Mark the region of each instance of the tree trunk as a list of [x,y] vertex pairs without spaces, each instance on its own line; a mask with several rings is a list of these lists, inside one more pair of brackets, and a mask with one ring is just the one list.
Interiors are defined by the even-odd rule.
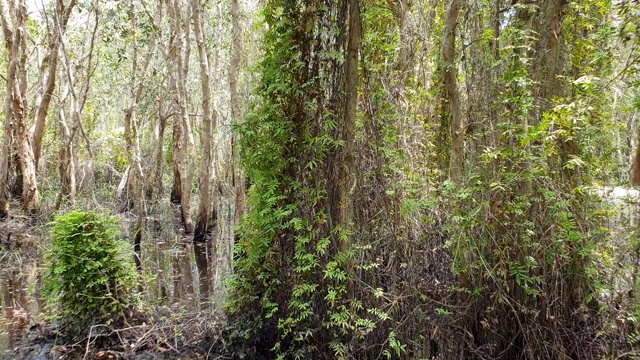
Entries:
[[36,170],[38,168],[41,152],[42,143],[48,111],[54,89],[55,89],[59,47],[66,29],[69,18],[72,10],[76,4],[76,0],[71,0],[69,4],[65,6],[63,0],[56,1],[53,23],[48,26],[49,30],[48,36],[49,40],[48,52],[40,67],[40,79],[38,88],[39,90],[36,96],[36,102],[35,117],[32,131],[33,150]]
[[12,130],[12,143],[11,154],[9,158],[9,168],[10,170],[9,185],[11,196],[20,198],[22,197],[23,181],[23,177],[20,158],[19,154],[18,141],[17,143],[18,135],[16,125],[17,124],[13,123]]
[[[348,43],[346,55],[346,64],[345,83],[346,95],[344,121],[342,125],[342,133],[341,140],[345,142],[341,152],[341,157],[339,174],[340,194],[340,208],[339,223],[345,229],[349,229],[353,216],[353,194],[356,187],[356,178],[354,174],[354,153],[356,122],[356,114],[358,99],[358,62],[359,46],[361,34],[360,23],[360,14],[358,0],[349,0],[349,26]],[[342,244],[343,247],[349,244]]]
[[10,167],[9,169],[13,136],[12,121],[10,113],[10,107],[8,101],[4,101],[6,105],[5,110],[4,128],[2,149],[0,156],[0,220],[9,216],[9,177]]
[[464,126],[462,116],[455,59],[455,45],[456,37],[455,30],[458,23],[458,18],[462,2],[461,0],[451,0],[445,18],[444,28],[442,41],[443,45],[442,52],[442,57],[445,68],[443,81],[449,102],[450,118],[451,116],[450,126],[451,146],[450,151],[449,172],[450,180],[459,185],[462,179],[464,160]]
[[633,163],[631,177],[631,184],[632,186],[636,186],[640,185],[640,146],[639,144],[636,148],[635,155],[635,159]]
[[18,121],[18,130],[19,152],[21,167],[23,178],[22,198],[27,212],[33,215],[37,214],[40,209],[39,193],[37,184],[35,162],[29,134],[25,121],[26,119],[26,95],[21,107],[16,100],[13,107],[20,109],[13,113],[17,119],[22,119]]
[[[282,9],[270,4],[265,9],[268,27],[265,44],[266,59],[261,63],[263,76],[257,90],[260,116],[247,118],[242,141],[247,171],[252,181],[251,201],[235,270],[241,283],[233,295],[245,300],[237,313],[257,315],[256,342],[269,349],[279,342],[282,351],[268,357],[285,356],[299,352],[308,358],[331,352],[330,343],[344,344],[346,350],[350,345],[343,342],[350,330],[333,328],[332,314],[352,307],[352,252],[353,193],[356,183],[354,150],[358,79],[358,56],[360,33],[358,0],[331,1],[324,0],[307,7],[290,2],[279,3]],[[312,337],[297,343],[292,334],[313,333]],[[334,270],[340,274],[339,279],[326,274]],[[301,290],[309,286],[312,290]]]
[[[62,201],[67,195],[73,205],[74,203],[76,188],[75,167],[74,154],[73,139],[75,131],[70,130],[62,106],[59,110],[59,129],[60,136],[59,163],[58,167],[61,185],[55,202],[54,209],[57,210],[60,208]],[[62,101],[64,101],[64,96]]]
[[154,141],[155,145],[153,159],[153,167],[147,183],[146,192],[146,197],[156,203],[163,193],[163,182],[162,180],[164,168],[164,139],[167,122],[169,115],[163,114],[162,105],[158,104],[159,114],[155,123],[154,132]]
[[[70,93],[71,99],[69,106],[72,122],[76,124],[70,128],[64,113],[64,108],[60,105],[59,114],[61,141],[59,156],[59,171],[61,187],[56,199],[54,207],[56,210],[60,207],[62,200],[65,196],[69,196],[72,205],[75,204],[76,185],[74,141],[75,135],[79,128],[83,134],[82,118],[81,115],[83,111],[90,85],[90,81],[93,73],[93,57],[99,21],[98,10],[96,6],[95,10],[95,20],[89,44],[89,48],[87,53],[84,57],[86,58],[86,69],[84,83],[79,96],[75,89],[77,82],[69,58],[61,33],[58,34],[59,43],[62,47],[63,61],[65,72],[67,76],[67,85],[65,93],[61,98],[60,104],[63,104]],[[93,157],[92,150],[88,143],[87,149],[91,157]]]
[[542,25],[540,33],[540,39],[542,51],[539,52],[539,63],[544,69],[540,97],[547,99],[551,99],[555,96],[562,95],[563,86],[560,86],[557,76],[562,72],[562,63],[560,57],[560,47],[561,27],[564,8],[566,4],[566,0],[549,0],[545,2]]
[[26,120],[28,112],[26,63],[27,59],[27,30],[26,26],[27,14],[26,6],[23,0],[16,3],[8,4],[6,0],[0,0],[0,7],[6,46],[9,56],[9,62],[7,74],[7,107],[6,111],[7,119],[13,126],[14,135],[19,159],[20,171],[22,175],[22,199],[28,213],[35,214],[40,211],[39,197],[36,176],[35,160],[29,132],[27,128]]
[[[242,35],[242,29],[240,20],[241,12],[239,0],[231,0],[232,43],[232,48],[229,75],[229,80],[231,111],[231,117],[233,125],[240,125],[242,122],[240,103],[241,103],[238,89],[238,85],[243,52]],[[234,219],[233,223],[234,227],[232,233],[234,233],[240,223],[242,217],[245,212],[246,195],[245,190],[245,177],[240,162],[240,151],[239,147],[240,135],[238,131],[234,131],[231,140],[232,162],[232,183],[235,201],[234,208]]]
[[211,198],[211,184],[213,180],[212,167],[212,151],[213,129],[216,125],[217,119],[216,109],[212,109],[211,100],[209,56],[203,32],[202,6],[199,0],[191,0],[195,36],[199,56],[201,88],[202,92],[202,124],[201,147],[202,157],[199,174],[200,199],[194,235],[194,250],[199,279],[201,307],[204,309],[208,307],[210,284],[206,243],[216,241],[212,237],[212,230],[216,225],[215,207],[216,201]]
[[181,7],[177,0],[168,1],[169,15],[175,42],[170,47],[170,55],[176,68],[174,72],[176,92],[176,100],[179,110],[174,122],[174,186],[172,190],[172,201],[176,203],[179,199],[181,219],[183,223],[185,233],[190,234],[193,230],[193,223],[190,212],[191,202],[191,193],[194,170],[194,142],[189,119],[186,83],[186,76],[188,69],[188,54],[190,50],[189,21],[185,21],[180,11]]

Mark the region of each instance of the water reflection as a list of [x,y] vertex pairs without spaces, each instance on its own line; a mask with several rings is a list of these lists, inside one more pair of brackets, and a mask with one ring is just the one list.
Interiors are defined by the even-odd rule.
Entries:
[[[37,277],[32,276],[36,273],[36,265],[34,262],[12,261],[4,261],[0,275],[0,295],[2,303],[2,315],[0,318],[0,353],[15,348],[20,340],[23,336],[30,322],[32,316],[37,316],[41,311],[40,307],[41,303],[34,297],[28,295],[30,287],[36,287]],[[10,256],[19,260],[15,254],[9,254],[5,253],[4,256]]]
[[[213,280],[208,287],[199,285],[192,240],[174,233],[168,234],[155,234],[148,231],[142,242],[142,273],[141,280],[142,298],[145,303],[166,306],[183,311],[192,311],[201,309],[200,299],[206,300],[212,297],[207,294],[201,294],[199,289],[208,288],[212,293],[214,288]],[[29,326],[42,321],[43,301],[38,295],[41,287],[41,266],[36,259],[27,259],[26,248],[8,250],[0,247],[0,298],[2,305],[2,311],[0,317],[0,356],[11,352],[24,336]],[[210,265],[206,279],[214,279],[215,267]],[[213,307],[218,307],[222,304],[213,304]],[[208,258],[215,255],[209,253]]]

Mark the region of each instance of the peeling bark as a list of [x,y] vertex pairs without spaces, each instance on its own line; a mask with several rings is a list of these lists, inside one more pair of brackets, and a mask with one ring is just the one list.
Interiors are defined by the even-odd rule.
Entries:
[[193,16],[194,30],[198,52],[200,68],[200,79],[202,94],[202,129],[201,142],[202,160],[199,173],[199,187],[200,199],[194,235],[194,253],[198,270],[200,289],[201,308],[208,308],[208,303],[210,291],[209,265],[207,255],[206,243],[215,241],[212,237],[212,229],[216,227],[215,209],[215,201],[211,197],[211,184],[213,180],[212,168],[212,151],[213,131],[217,121],[217,112],[211,105],[211,91],[210,86],[211,80],[208,51],[205,43],[201,5],[199,0],[192,0],[191,3]]
[[[27,55],[27,35],[26,31],[27,11],[24,0],[20,0],[16,3],[9,3],[5,0],[0,0],[0,10],[5,38],[5,45],[8,51],[9,59],[7,78],[6,123],[12,123],[15,137],[15,142],[18,152],[20,168],[22,175],[22,199],[28,213],[35,214],[40,211],[39,195],[36,177],[35,161],[30,136],[26,122],[28,112],[26,67]],[[1,208],[7,204],[0,204]]]
[[11,119],[8,105],[5,108],[6,116],[4,122],[4,126],[2,150],[0,156],[0,220],[9,216],[9,176],[10,164],[9,159],[11,155],[12,143],[13,138],[12,133],[13,132]]
[[191,216],[191,193],[194,171],[194,142],[189,119],[186,85],[186,76],[189,62],[188,55],[190,49],[189,22],[184,20],[189,14],[183,15],[180,11],[181,5],[177,0],[168,1],[168,11],[171,22],[174,41],[170,46],[170,56],[175,66],[174,72],[176,92],[176,100],[179,110],[174,122],[174,184],[171,197],[174,203],[179,201],[181,218],[185,233],[190,234],[193,230],[193,222]]

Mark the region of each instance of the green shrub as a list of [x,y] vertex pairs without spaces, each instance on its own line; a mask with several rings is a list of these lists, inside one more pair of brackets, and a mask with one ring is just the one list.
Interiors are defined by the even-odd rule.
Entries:
[[136,281],[136,273],[131,250],[126,242],[118,240],[119,230],[114,220],[107,215],[76,211],[58,217],[53,221],[51,234],[53,242],[45,257],[47,270],[44,282],[44,295],[51,318],[60,325],[60,333],[69,339],[78,339],[84,337],[92,325],[102,323],[109,324],[122,321],[127,311],[133,304]]

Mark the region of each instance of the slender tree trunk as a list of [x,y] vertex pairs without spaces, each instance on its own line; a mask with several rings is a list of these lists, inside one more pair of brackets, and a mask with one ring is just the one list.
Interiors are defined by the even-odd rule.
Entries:
[[7,98],[5,101],[5,113],[2,149],[0,156],[0,220],[9,216],[9,177],[10,167],[9,169],[13,137],[12,120],[10,114],[10,107]]
[[[59,172],[61,183],[61,187],[56,199],[54,208],[58,210],[64,197],[68,196],[72,204],[75,204],[76,185],[74,141],[76,132],[79,128],[83,134],[82,118],[82,114],[89,90],[90,82],[93,72],[93,57],[99,21],[99,14],[97,4],[94,3],[95,20],[89,44],[89,48],[86,54],[83,58],[86,59],[85,80],[79,95],[75,89],[77,82],[72,68],[61,32],[58,35],[59,44],[62,49],[64,70],[67,76],[67,88],[59,104],[63,104],[69,95],[71,99],[69,109],[72,121],[75,125],[71,127],[67,121],[64,113],[64,109],[61,105],[59,111],[61,142],[59,153]],[[91,157],[93,157],[91,147],[87,145],[87,149]]]
[[217,120],[217,112],[211,105],[211,91],[210,86],[211,80],[208,51],[205,42],[203,31],[202,6],[199,0],[191,0],[195,35],[200,63],[200,78],[202,94],[202,129],[201,142],[202,160],[199,173],[200,183],[200,199],[194,235],[194,253],[198,270],[200,290],[201,307],[204,309],[208,307],[210,288],[209,268],[206,243],[216,241],[212,238],[212,231],[216,225],[215,207],[216,201],[211,199],[212,167],[212,152],[213,130]]
[[171,46],[170,55],[175,65],[175,73],[176,99],[179,111],[174,123],[174,186],[172,192],[172,198],[174,202],[179,200],[181,206],[180,211],[185,233],[190,233],[194,230],[190,212],[191,204],[191,193],[194,170],[194,142],[189,119],[186,85],[186,78],[188,63],[188,54],[190,50],[189,31],[189,21],[185,21],[180,11],[181,5],[177,0],[168,1],[169,7],[169,15],[174,36],[174,42]]
[[[241,12],[239,0],[231,0],[232,41],[232,48],[230,64],[229,77],[231,112],[232,123],[238,125],[242,123],[242,118],[240,106],[241,102],[238,89],[239,78],[243,52],[242,35],[242,29],[240,20]],[[235,201],[234,210],[233,232],[234,234],[245,212],[246,193],[245,188],[245,179],[240,162],[239,141],[240,134],[234,130],[231,140],[232,162],[232,183]]]
[[455,183],[459,184],[462,178],[464,159],[464,126],[462,115],[455,59],[455,47],[456,35],[455,30],[458,23],[458,17],[462,4],[462,0],[451,0],[445,18],[445,26],[442,41],[443,45],[442,52],[442,58],[446,67],[444,73],[444,84],[449,102],[449,107],[451,119],[450,123],[451,145],[450,152],[449,171],[450,179]]
[[[136,223],[134,229],[134,250],[136,254],[135,260],[139,272],[142,272],[141,255],[141,244],[145,212],[144,191],[144,172],[142,164],[142,155],[140,141],[140,136],[142,124],[139,122],[137,114],[138,106],[144,87],[143,80],[149,66],[155,47],[155,31],[152,35],[148,46],[147,53],[139,73],[138,72],[138,55],[136,17],[137,12],[136,7],[136,2],[131,0],[130,6],[131,20],[133,35],[133,59],[131,79],[131,89],[132,93],[130,105],[125,114],[125,135],[127,152],[131,166],[129,173],[128,186],[129,195],[126,200],[130,201],[133,200],[133,204],[136,210]],[[155,19],[162,18],[162,4],[159,3],[156,16],[151,19],[155,24]]]
[[500,35],[500,30],[501,10],[502,0],[495,0],[493,19],[493,32],[494,39],[492,44],[494,52],[494,56],[497,61],[501,58],[500,43],[499,39]]
[[57,0],[55,6],[55,12],[53,22],[49,27],[49,41],[48,52],[41,65],[40,70],[41,75],[36,98],[36,105],[34,123],[31,136],[33,143],[33,150],[36,170],[38,168],[42,147],[42,143],[48,111],[51,100],[56,83],[56,76],[58,61],[58,53],[62,37],[65,32],[70,15],[72,10],[76,4],[76,0],[71,0],[66,7],[63,0]]
[[[22,119],[18,124],[18,140],[20,144],[19,149],[19,153],[23,178],[22,199],[28,213],[33,214],[37,214],[40,210],[40,205],[39,194],[36,177],[35,160],[27,127],[25,122],[26,118],[26,95],[19,110],[15,112],[16,118]],[[13,106],[18,108],[18,102],[16,101]]]
[[[180,205],[182,202],[182,176],[180,170],[180,165],[183,161],[184,156],[183,143],[184,143],[182,125],[179,116],[175,116],[172,128],[173,164],[173,182],[170,197],[171,204]],[[180,213],[181,219],[182,221],[182,213]]]
[[[75,167],[74,154],[73,139],[75,131],[71,130],[67,122],[63,107],[60,107],[58,113],[60,139],[61,139],[59,154],[59,162],[58,167],[61,185],[53,208],[58,211],[64,197],[68,196],[73,205],[74,202],[76,189]],[[61,103],[65,101],[66,95],[62,97]],[[73,103],[70,107],[74,107]]]
[[635,158],[633,162],[631,177],[631,184],[632,186],[636,186],[640,185],[640,145],[639,145],[637,146],[636,147],[635,154]]
[[[353,194],[356,187],[356,178],[354,174],[354,150],[355,140],[358,81],[358,62],[359,46],[361,34],[360,23],[361,21],[358,0],[349,0],[349,27],[348,42],[346,54],[346,70],[345,75],[346,81],[345,85],[346,95],[344,121],[342,125],[342,140],[345,142],[341,152],[339,189],[340,195],[340,210],[339,221],[341,226],[346,229],[350,229],[350,224],[353,218]],[[349,244],[341,244],[344,246]]]
[[154,132],[154,143],[155,145],[153,159],[153,167],[147,183],[146,194],[147,198],[155,202],[163,195],[163,182],[162,180],[164,168],[164,141],[167,122],[169,116],[165,114],[162,109],[162,105],[159,101],[158,110],[158,114],[159,114],[155,123]]
[[16,3],[9,3],[5,0],[0,0],[0,8],[5,38],[5,44],[9,54],[9,64],[7,74],[7,86],[6,121],[12,123],[22,177],[22,199],[27,211],[32,214],[38,213],[40,209],[39,198],[36,176],[35,160],[29,132],[27,128],[26,120],[28,112],[26,65],[27,57],[27,11],[24,0],[20,0]]

